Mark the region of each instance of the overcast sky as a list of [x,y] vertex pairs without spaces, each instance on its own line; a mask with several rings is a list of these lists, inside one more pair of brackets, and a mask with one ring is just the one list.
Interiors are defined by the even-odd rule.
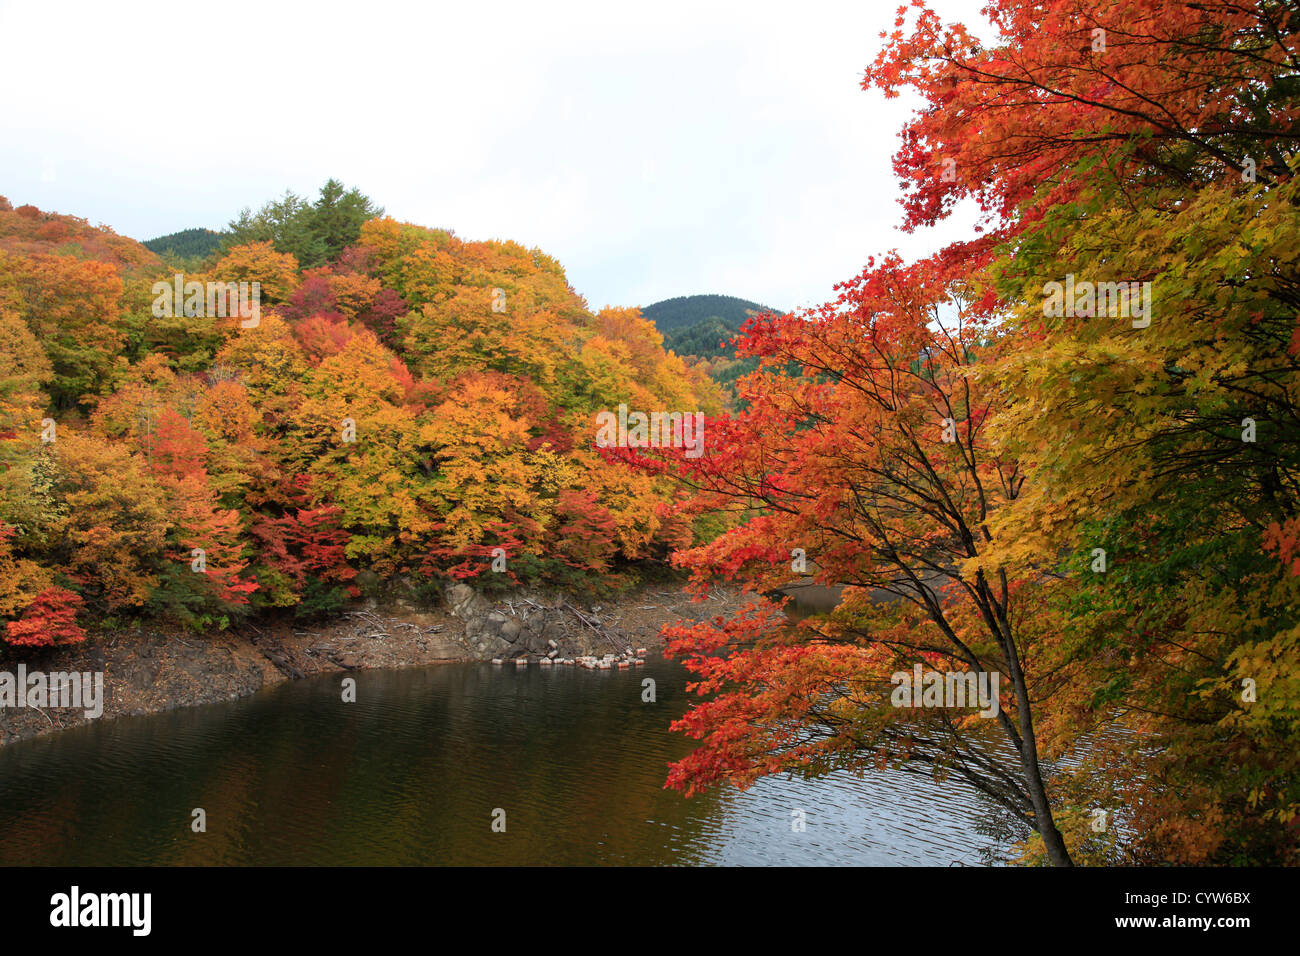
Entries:
[[[160,2],[0,2],[0,89],[0,193],[12,201],[88,218],[141,241],[195,225],[220,229],[245,206],[257,207],[288,188],[311,197],[330,175],[362,190],[398,219],[452,229],[465,239],[513,239],[556,256],[589,305],[642,305],[677,295],[721,292],[784,308],[830,299],[833,284],[859,273],[867,256],[896,248],[910,260],[965,234],[975,218],[968,209],[939,230],[903,235],[890,161],[898,129],[915,104],[858,88],[900,0],[717,3],[538,0],[498,2],[224,3],[210,7]],[[938,0],[944,17],[977,24],[979,0]]]

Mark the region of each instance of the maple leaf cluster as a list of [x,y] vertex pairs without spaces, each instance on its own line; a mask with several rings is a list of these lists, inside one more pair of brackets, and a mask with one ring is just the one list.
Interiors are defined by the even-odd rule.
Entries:
[[[696,491],[689,507],[743,515],[733,528],[676,556],[701,590],[718,578],[738,581],[764,601],[731,620],[678,626],[669,635],[706,698],[676,724],[701,744],[673,767],[667,784],[689,791],[724,782],[743,787],[770,773],[822,774],[884,765],[963,779],[1021,841],[1020,858],[1031,863],[1300,863],[1300,575],[1296,544],[1300,502],[1300,160],[1294,152],[1300,115],[1300,9],[1277,1],[1181,3],[1161,0],[989,4],[986,31],[944,22],[920,0],[902,9],[862,87],[919,96],[923,105],[903,128],[896,157],[905,229],[930,226],[967,201],[984,211],[979,234],[910,265],[891,254],[874,259],[821,307],[746,322],[739,351],[761,363],[738,387],[746,409],[710,422],[710,455],[694,461],[677,451],[636,449],[619,453]],[[890,706],[892,679],[918,666],[950,673],[996,672],[1003,690],[999,715],[981,720],[971,708]],[[1077,281],[1089,292],[1120,281],[1149,297],[1148,323],[1134,318],[1125,299],[1051,310],[1046,290]],[[844,588],[835,612],[801,621],[774,612],[786,587],[811,583]],[[1113,825],[1093,827],[1099,809]]]

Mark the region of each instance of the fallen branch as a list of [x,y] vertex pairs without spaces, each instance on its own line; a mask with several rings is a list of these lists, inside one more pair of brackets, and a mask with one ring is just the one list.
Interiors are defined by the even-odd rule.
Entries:
[[622,650],[620,644],[604,630],[591,622],[579,611],[566,601],[562,606],[572,612],[576,617],[599,635],[609,642],[616,650]]

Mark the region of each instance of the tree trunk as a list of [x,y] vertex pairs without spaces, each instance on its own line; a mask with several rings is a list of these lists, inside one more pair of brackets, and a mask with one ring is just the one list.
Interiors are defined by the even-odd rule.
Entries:
[[1039,832],[1052,865],[1067,867],[1074,865],[1062,836],[1055,824],[1046,790],[1039,767],[1036,742],[1028,693],[1018,655],[1012,644],[1008,660],[1016,695],[1021,739],[1021,761]]

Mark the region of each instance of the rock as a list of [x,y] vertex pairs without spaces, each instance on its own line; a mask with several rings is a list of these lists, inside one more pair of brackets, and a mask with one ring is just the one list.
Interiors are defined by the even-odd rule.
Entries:
[[522,629],[522,625],[517,620],[506,620],[500,630],[501,637],[507,641],[512,642],[516,641]]
[[468,622],[483,615],[488,606],[485,600],[466,584],[458,582],[446,589],[445,596],[447,606],[450,613]]

